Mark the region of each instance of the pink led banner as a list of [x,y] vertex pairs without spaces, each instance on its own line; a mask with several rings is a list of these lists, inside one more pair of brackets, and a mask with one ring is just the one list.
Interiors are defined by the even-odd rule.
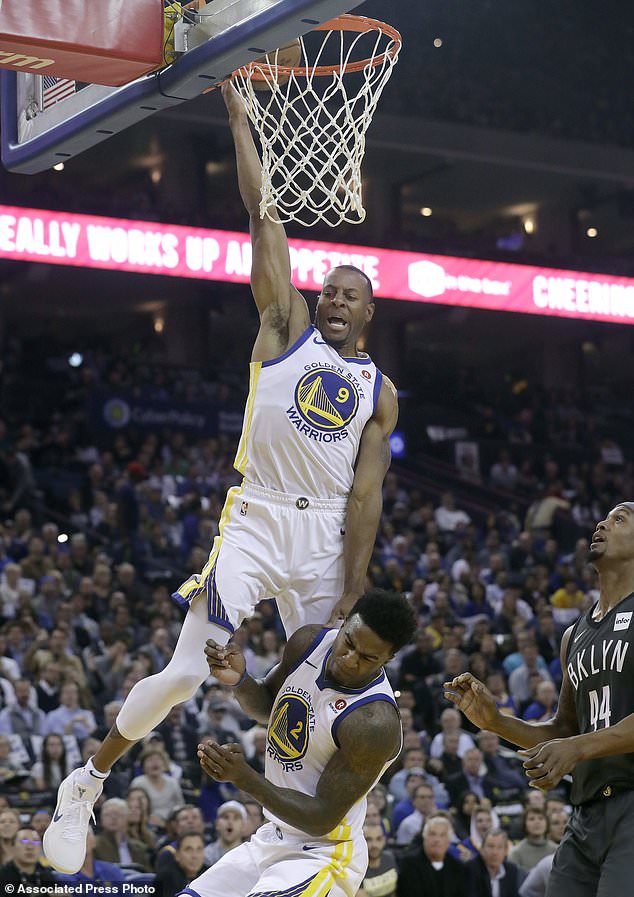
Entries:
[[[289,240],[294,283],[299,289],[318,290],[328,269],[339,264],[352,264],[362,269],[372,281],[377,296],[419,302],[429,302],[505,311],[634,324],[634,279],[512,264],[302,240]],[[247,234],[110,218],[0,206],[0,257],[26,261],[243,283],[248,282],[251,263],[251,247]]]

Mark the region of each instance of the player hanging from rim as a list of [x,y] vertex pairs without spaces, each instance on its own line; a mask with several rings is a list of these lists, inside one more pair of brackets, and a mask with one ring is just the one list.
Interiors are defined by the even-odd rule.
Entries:
[[587,558],[599,574],[600,596],[598,602],[565,631],[561,645],[562,687],[555,717],[547,722],[530,723],[499,713],[494,698],[481,682],[467,672],[445,684],[445,694],[474,724],[526,749],[520,751],[531,786],[546,790],[553,789],[565,774],[573,773],[571,799],[574,810],[554,858],[546,897],[558,897],[566,893],[579,897],[599,897],[631,893],[631,849],[634,839],[634,604],[634,502],[619,503],[596,528]]
[[189,608],[172,658],[164,670],[135,684],[109,733],[89,763],[71,773],[60,786],[55,814],[43,840],[46,857],[54,869],[71,874],[80,869],[85,857],[85,840],[92,809],[113,764],[136,742],[158,726],[173,706],[191,698],[209,674],[203,648],[208,637],[223,645],[260,600],[274,596],[288,636],[307,623],[335,623],[344,617],[364,590],[366,573],[382,508],[382,483],[390,462],[390,438],[399,412],[394,388],[356,344],[375,311],[371,282],[361,270],[345,265],[328,271],[317,303],[314,327],[304,298],[292,285],[288,244],[283,225],[259,216],[261,166],[243,106],[233,86],[222,88],[236,151],[239,188],[249,215],[253,253],[251,288],[260,316],[260,328],[252,351],[249,394],[235,466],[244,477],[242,485],[229,491],[209,559],[202,572],[183,583],[173,597]]
[[267,822],[246,843],[233,849],[180,893],[189,897],[244,897],[248,894],[326,895],[344,897],[356,894],[367,869],[368,853],[363,831],[367,794],[401,750],[402,728],[392,690],[382,667],[398,649],[412,640],[415,629],[415,614],[403,595],[376,589],[361,597],[339,631],[310,625],[299,629],[287,643],[281,662],[260,683],[247,676],[244,657],[237,645],[231,644],[225,649],[209,640],[206,651],[211,671],[223,682],[229,671],[240,677],[235,694],[246,714],[268,725],[268,743],[264,777],[249,767],[239,744],[220,745],[211,741],[198,749],[202,768],[217,781],[229,781],[261,802]]

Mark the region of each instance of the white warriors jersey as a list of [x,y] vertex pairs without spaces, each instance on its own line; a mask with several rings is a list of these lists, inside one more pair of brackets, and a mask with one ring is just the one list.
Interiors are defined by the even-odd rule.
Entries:
[[[265,773],[267,780],[281,788],[289,788],[314,797],[321,774],[334,753],[338,750],[337,731],[340,724],[355,708],[371,702],[386,701],[396,706],[394,694],[383,669],[369,685],[359,689],[347,689],[329,682],[325,673],[325,667],[339,629],[322,629],[306,651],[293,667],[279,690],[272,710],[268,728]],[[340,841],[361,836],[366,812],[366,799],[365,794],[348,812],[336,827],[322,839],[328,841]],[[266,810],[265,817],[285,830],[301,835],[301,831],[288,825]],[[400,753],[400,746],[397,754],[388,760],[377,777],[377,781]]]
[[251,362],[249,395],[245,411],[243,429],[234,465],[247,480],[270,490],[324,499],[349,495],[352,486],[355,464],[363,428],[375,412],[383,376],[367,355],[351,358],[343,357],[325,342],[316,328],[310,325],[295,343],[280,357],[264,362]]

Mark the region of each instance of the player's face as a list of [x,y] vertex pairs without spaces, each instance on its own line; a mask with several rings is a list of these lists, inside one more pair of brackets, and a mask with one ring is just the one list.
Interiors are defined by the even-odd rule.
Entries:
[[349,688],[357,688],[368,684],[378,673],[382,667],[393,655],[392,646],[379,637],[375,632],[366,625],[358,614],[354,614],[346,620],[335,639],[328,663],[328,676],[340,685]]
[[605,567],[611,562],[634,560],[634,503],[626,502],[618,505],[610,511],[606,518],[598,524],[590,545],[588,556],[589,561],[599,570]]
[[367,284],[364,277],[356,271],[339,268],[334,268],[327,274],[318,299],[315,322],[324,340],[339,351],[346,350],[353,352],[358,338],[366,325],[373,317],[375,305],[370,299]]

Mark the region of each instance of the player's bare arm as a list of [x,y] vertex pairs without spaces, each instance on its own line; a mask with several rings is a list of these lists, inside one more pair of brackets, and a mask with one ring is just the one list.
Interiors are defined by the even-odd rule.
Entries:
[[628,754],[634,752],[634,712],[613,725],[593,732],[588,732],[564,739],[557,739],[541,743],[530,749],[520,752],[525,759],[523,764],[532,786],[547,790],[553,788],[562,777],[573,770],[577,763],[609,756]]
[[202,768],[213,778],[219,781],[229,781],[252,796],[273,814],[288,824],[316,837],[326,835],[338,825],[352,806],[369,790],[386,763],[398,753],[400,747],[401,731],[397,713],[392,704],[380,700],[356,709],[343,720],[337,732],[340,748],[330,759],[318,782],[315,797],[290,789],[278,788],[248,766],[241,748],[236,744],[220,746],[210,741],[199,749],[198,755]]
[[545,722],[528,722],[499,712],[494,697],[482,682],[469,673],[465,673],[444,684],[444,695],[479,728],[494,732],[502,738],[523,748],[531,748],[553,739],[566,739],[579,734],[579,727],[574,702],[573,690],[567,673],[565,664],[567,649],[572,627],[564,634],[561,647],[561,663],[564,674],[556,716]]
[[225,647],[208,638],[204,649],[211,674],[221,683],[235,688],[234,694],[244,711],[253,719],[262,724],[267,725],[276,695],[294,663],[308,648],[322,627],[315,625],[309,625],[301,628],[289,639],[285,646],[281,661],[261,681],[245,675],[246,669],[246,662],[242,651],[235,642],[229,642]]
[[240,194],[249,215],[252,251],[251,289],[260,315],[261,324],[252,355],[253,361],[265,361],[277,357],[296,341],[310,323],[308,308],[304,299],[291,283],[291,271],[287,237],[283,225],[266,217],[260,219],[261,164],[244,107],[233,85],[229,82],[223,86],[222,92],[229,115],[229,121],[235,147]]
[[375,413],[363,430],[356,462],[354,478],[346,512],[344,546],[344,589],[342,597],[333,610],[329,623],[333,625],[344,618],[365,589],[365,579],[382,511],[382,485],[391,461],[390,437],[398,420],[398,402],[395,388],[388,378],[384,377]]

